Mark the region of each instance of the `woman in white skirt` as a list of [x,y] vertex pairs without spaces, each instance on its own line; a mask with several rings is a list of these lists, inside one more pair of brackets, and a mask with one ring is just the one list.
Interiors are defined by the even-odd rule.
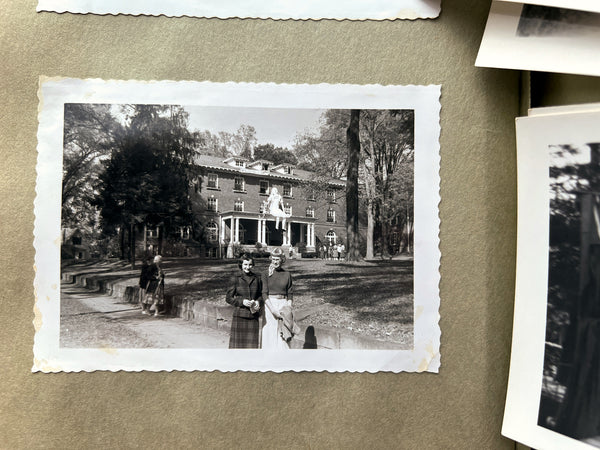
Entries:
[[[275,248],[271,253],[271,263],[269,267],[268,275],[264,279],[263,284],[267,283],[268,294],[265,301],[266,307],[264,311],[264,317],[262,331],[262,344],[260,348],[270,350],[284,350],[290,348],[289,343],[292,336],[287,333],[287,329],[291,329],[289,321],[291,314],[291,310],[293,297],[292,280],[291,274],[282,267],[285,261],[285,257],[281,248]],[[282,336],[282,327],[284,331]],[[291,323],[293,326],[293,318]]]

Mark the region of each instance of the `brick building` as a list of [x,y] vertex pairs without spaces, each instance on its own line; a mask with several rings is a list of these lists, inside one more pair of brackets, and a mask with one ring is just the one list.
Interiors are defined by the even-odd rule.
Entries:
[[[334,243],[345,242],[345,181],[333,179],[317,182],[313,174],[286,164],[276,165],[268,161],[251,161],[242,157],[223,158],[204,155],[200,155],[195,162],[201,168],[201,174],[194,184],[196,211],[204,224],[206,240],[213,246],[209,256],[217,256],[222,252],[224,256],[233,257],[233,246],[240,246],[255,250],[258,242],[264,247],[280,246],[297,251],[299,247],[306,247],[306,251],[315,251],[320,243]],[[266,211],[266,201],[273,187],[277,188],[283,199],[285,211],[289,216],[285,231],[275,226],[275,218]]]

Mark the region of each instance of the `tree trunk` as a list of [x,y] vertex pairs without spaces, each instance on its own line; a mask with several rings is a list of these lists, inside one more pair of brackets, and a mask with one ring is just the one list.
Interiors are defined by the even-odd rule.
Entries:
[[123,260],[125,259],[125,230],[124,232],[125,227],[123,225],[119,227],[119,239],[120,255],[120,259]]
[[389,246],[389,226],[388,221],[385,219],[381,221],[382,238],[381,236],[382,242],[382,258],[386,258],[390,257]]
[[374,259],[374,239],[373,239],[375,224],[375,218],[373,200],[370,198],[368,198],[367,203],[367,236],[366,259]]
[[130,226],[130,235],[131,261],[131,270],[135,269],[135,257],[136,245],[135,224],[132,222]]
[[348,162],[346,188],[346,220],[347,242],[347,257],[348,261],[360,261],[359,236],[359,203],[358,180],[358,171],[360,152],[360,140],[359,136],[360,118],[360,109],[351,109],[350,122],[346,134],[347,142]]
[[158,246],[157,253],[158,255],[162,255],[163,244],[164,226],[165,225],[160,225],[157,227],[158,237]]
[[147,257],[147,227],[146,223],[144,223],[143,230],[143,255],[144,261]]

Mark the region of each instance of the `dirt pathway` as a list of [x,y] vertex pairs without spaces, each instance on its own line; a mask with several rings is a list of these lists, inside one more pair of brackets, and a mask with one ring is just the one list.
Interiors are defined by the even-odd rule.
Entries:
[[96,348],[100,347],[127,348],[228,348],[229,333],[201,327],[180,318],[164,316],[155,317],[141,314],[141,310],[137,306],[109,296],[100,294],[75,285],[63,284],[61,288],[61,303],[60,346],[71,348]]

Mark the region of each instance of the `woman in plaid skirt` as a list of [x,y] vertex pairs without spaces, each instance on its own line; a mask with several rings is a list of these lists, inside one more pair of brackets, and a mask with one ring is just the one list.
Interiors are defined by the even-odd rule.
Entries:
[[230,286],[226,294],[226,302],[234,306],[229,344],[229,348],[259,348],[259,321],[263,300],[263,284],[260,276],[252,272],[254,261],[251,256],[245,254],[240,257],[238,263],[238,267],[242,270],[233,277]]

